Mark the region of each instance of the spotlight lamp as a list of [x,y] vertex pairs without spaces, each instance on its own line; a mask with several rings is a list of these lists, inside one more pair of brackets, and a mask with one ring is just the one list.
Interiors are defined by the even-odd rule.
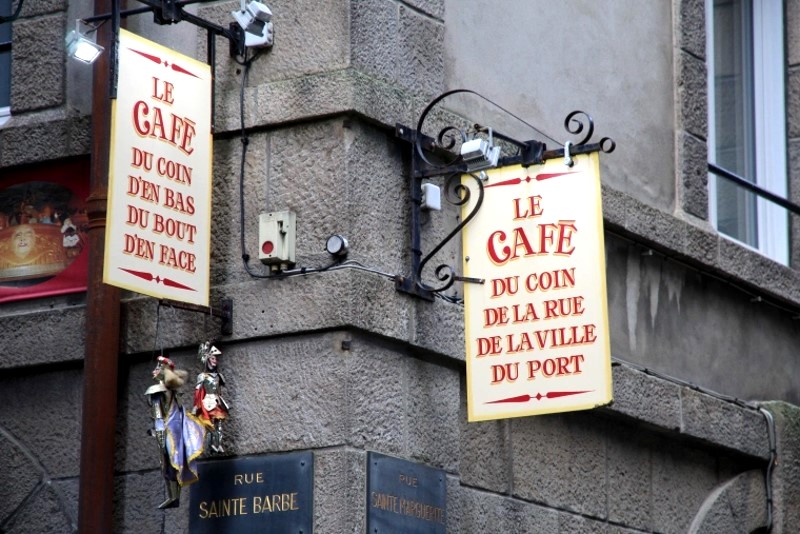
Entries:
[[232,15],[241,28],[244,30],[246,47],[269,47],[273,45],[274,37],[272,20],[272,12],[266,5],[261,2],[254,0],[249,1],[241,0],[241,10],[233,11]]
[[326,251],[333,256],[341,258],[347,255],[349,248],[348,240],[343,235],[335,234],[328,238],[326,245]]
[[104,48],[90,39],[79,30],[80,20],[76,20],[76,27],[68,33],[65,40],[66,44],[66,49],[68,56],[87,64],[93,63],[99,56],[103,52]]
[[470,172],[478,171],[496,167],[498,163],[500,151],[500,146],[494,146],[492,140],[492,130],[490,127],[488,140],[477,137],[463,143],[460,152],[463,160],[467,165],[467,171]]

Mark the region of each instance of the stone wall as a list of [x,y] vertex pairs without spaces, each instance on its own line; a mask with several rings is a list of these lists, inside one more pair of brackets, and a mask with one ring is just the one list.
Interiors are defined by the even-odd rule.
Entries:
[[[492,39],[476,30],[491,1],[460,10],[458,2],[379,0],[325,2],[277,0],[271,4],[276,30],[275,48],[254,62],[242,99],[248,136],[243,188],[240,192],[239,86],[243,69],[226,57],[227,44],[219,38],[212,220],[212,305],[227,297],[234,303],[233,334],[220,339],[228,399],[235,408],[225,430],[226,457],[310,450],[315,454],[314,527],[316,533],[364,532],[366,525],[366,456],[371,450],[430,465],[447,473],[447,532],[729,532],[732,524],[750,531],[773,521],[775,533],[799,530],[796,456],[800,450],[794,348],[798,339],[793,319],[800,304],[800,274],[719,236],[706,224],[703,6],[700,0],[674,0],[671,9],[630,2],[599,12],[593,2],[577,0],[548,12],[549,2],[517,3],[517,23],[531,32],[506,32],[524,53],[493,50]],[[408,275],[412,253],[409,241],[409,146],[393,135],[396,122],[413,127],[426,102],[477,68],[498,100],[521,93],[524,117],[547,124],[553,117],[535,106],[535,92],[602,113],[597,132],[628,140],[619,153],[604,155],[604,207],[615,403],[600,410],[467,424],[462,306],[439,299],[430,304],[394,290],[394,275]],[[7,532],[71,532],[77,521],[83,342],[85,298],[81,294],[0,305],[0,404],[7,407],[0,433],[0,530]],[[197,342],[219,334],[219,320],[158,305],[154,299],[126,294],[120,348],[109,347],[109,357],[121,357],[116,455],[115,532],[188,532],[188,489],[179,509],[162,512],[163,486],[144,397],[156,353],[162,345],[179,366],[195,371]],[[85,105],[90,71],[64,65],[63,34],[75,16],[88,14],[87,2],[28,2],[14,28],[13,121],[0,131],[0,170],[89,153],[89,121]],[[286,209],[296,212],[298,267],[324,267],[330,260],[323,243],[334,232],[349,238],[351,268],[280,279],[254,279],[243,269],[240,220],[244,219],[245,251],[255,257],[258,213]],[[423,247],[427,250],[457,222],[453,208],[423,218]],[[786,1],[790,81],[797,75],[797,0]],[[491,70],[525,60],[537,79],[512,88]],[[779,463],[765,485],[771,454],[769,417],[740,398],[779,401],[765,405],[774,415]],[[238,1],[195,5],[198,15],[225,25]],[[797,96],[789,91],[791,176],[797,175]],[[629,91],[637,104],[624,111],[597,92],[603,85]],[[595,67],[595,77],[561,90],[552,84],[580,67]],[[490,59],[459,71],[473,48],[452,46],[467,36]],[[623,54],[635,44],[653,68],[646,73]],[[559,39],[575,48],[570,69],[560,72]],[[640,24],[619,40],[609,38],[630,26],[630,9],[640,14]],[[457,264],[460,253],[456,243],[436,259]],[[31,35],[48,35],[53,46],[33,49]],[[648,98],[656,100],[643,122],[636,112]],[[205,34],[196,35],[196,57],[205,58]],[[597,58],[605,41],[614,41],[615,55]],[[766,506],[768,490],[775,496],[771,517]],[[172,29],[149,27],[154,39]],[[256,259],[249,261],[252,270],[265,272]]]

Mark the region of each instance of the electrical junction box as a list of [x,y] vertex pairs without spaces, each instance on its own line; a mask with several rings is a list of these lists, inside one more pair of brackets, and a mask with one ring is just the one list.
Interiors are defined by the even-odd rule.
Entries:
[[421,200],[421,208],[427,210],[441,210],[441,191],[439,187],[431,183],[424,183],[421,187],[422,191]]
[[279,211],[281,212],[264,213],[260,214],[259,223],[259,258],[262,263],[286,268],[295,265],[296,219],[295,213],[290,211]]

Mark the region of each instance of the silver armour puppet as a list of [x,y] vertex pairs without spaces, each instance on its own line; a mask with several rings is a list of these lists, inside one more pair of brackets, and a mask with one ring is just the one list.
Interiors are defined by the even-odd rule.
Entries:
[[203,342],[198,349],[198,355],[205,369],[197,377],[195,389],[193,414],[203,423],[209,433],[209,449],[215,453],[223,453],[222,440],[222,422],[227,418],[230,407],[222,395],[222,389],[225,384],[224,376],[218,371],[218,358],[222,353],[210,342]]

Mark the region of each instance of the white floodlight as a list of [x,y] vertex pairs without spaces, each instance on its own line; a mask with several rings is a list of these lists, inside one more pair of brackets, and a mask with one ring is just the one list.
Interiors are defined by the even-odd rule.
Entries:
[[342,257],[346,256],[349,250],[349,244],[347,239],[343,236],[338,234],[334,234],[329,237],[326,243],[326,251],[333,256],[338,257]]
[[264,3],[254,0],[248,2],[241,0],[241,6],[240,10],[232,12],[232,16],[245,32],[245,47],[267,47],[272,46],[274,40],[273,35],[272,12]]
[[103,52],[104,48],[94,42],[79,31],[80,20],[76,20],[76,28],[68,33],[65,40],[66,44],[66,51],[69,56],[87,64],[93,63],[99,56]]
[[496,167],[498,163],[500,151],[500,147],[492,145],[492,130],[489,128],[489,139],[477,138],[472,139],[463,143],[460,152],[463,160],[467,165],[467,172],[479,171],[490,168]]

